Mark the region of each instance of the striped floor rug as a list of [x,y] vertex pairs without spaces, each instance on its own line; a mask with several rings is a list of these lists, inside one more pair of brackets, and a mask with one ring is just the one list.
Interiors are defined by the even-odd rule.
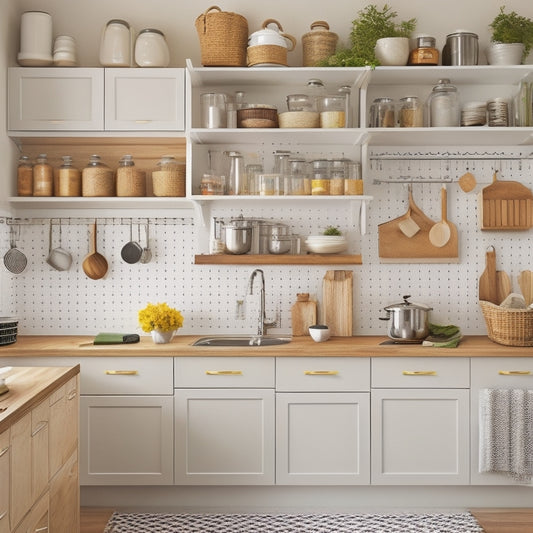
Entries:
[[482,533],[483,529],[469,512],[440,513],[422,514],[408,513],[384,514],[211,514],[114,513],[105,528],[104,533],[318,533]]

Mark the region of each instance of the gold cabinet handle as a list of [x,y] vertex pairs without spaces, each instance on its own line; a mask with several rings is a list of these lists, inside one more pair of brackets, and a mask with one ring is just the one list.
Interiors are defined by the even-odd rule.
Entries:
[[238,370],[207,370],[205,375],[242,375],[243,373],[242,371]]
[[304,375],[338,375],[340,371],[332,370],[306,370],[305,372],[304,370]]
[[48,531],[48,526],[42,526],[44,527],[37,528],[35,531],[35,533],[39,533],[43,532]]
[[437,375],[437,372],[432,370],[424,371],[411,371],[405,370],[401,373],[406,376],[433,376]]
[[47,421],[41,421],[35,430],[31,433],[31,437],[33,437],[36,435],[45,428],[47,427],[48,423]]
[[527,370],[500,370],[499,373],[501,375],[530,375],[531,373],[531,371]]
[[127,376],[134,375],[138,375],[138,371],[136,370],[106,370],[105,373],[107,375],[129,375]]
[[1,450],[0,451],[0,457],[1,457],[6,454],[9,450],[9,446],[6,447]]

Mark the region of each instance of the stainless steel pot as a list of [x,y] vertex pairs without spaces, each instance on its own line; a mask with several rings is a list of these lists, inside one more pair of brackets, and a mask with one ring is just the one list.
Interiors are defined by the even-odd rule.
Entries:
[[250,251],[252,243],[252,225],[250,221],[241,217],[240,218],[231,220],[231,221],[223,225],[224,235],[225,249],[227,253],[238,255],[244,254]]
[[410,295],[404,295],[403,302],[391,305],[384,308],[387,313],[387,317],[380,317],[381,320],[386,320],[390,321],[388,335],[394,341],[400,343],[421,343],[429,334],[429,312],[432,308],[424,304],[418,304],[409,302]]

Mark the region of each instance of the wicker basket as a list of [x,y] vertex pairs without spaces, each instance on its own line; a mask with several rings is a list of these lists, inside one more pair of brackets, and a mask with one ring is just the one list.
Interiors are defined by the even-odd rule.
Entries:
[[504,308],[487,301],[479,301],[487,327],[488,335],[489,339],[499,344],[513,346],[533,346],[533,309],[514,309]]
[[279,127],[277,107],[258,104],[257,105],[239,109],[237,112],[237,124],[239,128],[275,128]]
[[326,59],[335,53],[336,47],[338,40],[338,35],[329,31],[329,25],[324,21],[316,21],[311,24],[311,31],[302,36],[303,54],[303,67],[310,67],[317,66],[321,61]]
[[161,197],[185,197],[185,165],[180,165],[175,168],[170,170],[165,169],[152,172],[153,191],[154,196]]
[[230,12],[224,12],[217,6],[211,6],[201,15],[197,17],[195,24],[201,47],[201,62],[203,66],[234,66],[241,67],[246,66],[246,52],[248,37],[248,26],[247,19],[241,15]]
[[247,63],[249,67],[262,64],[288,66],[288,51],[286,47],[275,45],[258,45],[248,47],[247,52]]

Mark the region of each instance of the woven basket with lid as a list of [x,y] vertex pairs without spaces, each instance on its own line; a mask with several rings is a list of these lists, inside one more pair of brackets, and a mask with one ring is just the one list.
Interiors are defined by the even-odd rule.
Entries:
[[217,6],[211,6],[202,14],[196,18],[195,25],[200,42],[201,50],[201,62],[203,66],[235,66],[239,67],[246,66],[246,52],[248,37],[248,24],[246,18],[236,13],[223,11]]
[[326,59],[335,53],[336,47],[338,40],[338,35],[330,31],[328,23],[324,21],[315,21],[310,25],[311,31],[302,36],[303,54],[303,67],[309,67],[316,66],[322,61]]

